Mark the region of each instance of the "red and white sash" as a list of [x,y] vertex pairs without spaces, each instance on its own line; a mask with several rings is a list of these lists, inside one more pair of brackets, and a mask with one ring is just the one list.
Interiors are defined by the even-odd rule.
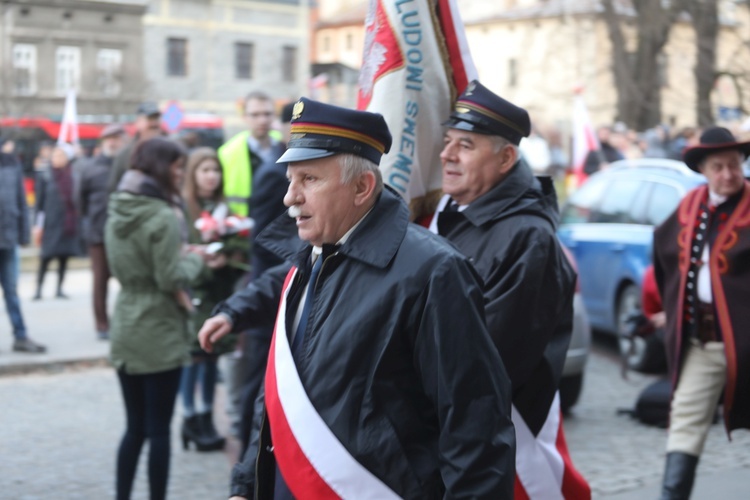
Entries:
[[517,444],[516,461],[515,500],[553,500],[557,499],[576,500],[591,500],[591,491],[587,482],[574,467],[568,451],[563,429],[558,393],[554,398],[544,425],[538,434],[534,436],[515,406],[512,406],[512,420],[515,427]]
[[297,271],[294,267],[287,276],[283,289],[267,366],[265,389],[265,401],[276,461],[287,485],[295,498],[318,499],[354,498],[359,499],[382,499],[399,498],[391,489],[358,462],[339,441],[318,413],[309,399],[296,368],[286,331],[286,312],[288,291]]

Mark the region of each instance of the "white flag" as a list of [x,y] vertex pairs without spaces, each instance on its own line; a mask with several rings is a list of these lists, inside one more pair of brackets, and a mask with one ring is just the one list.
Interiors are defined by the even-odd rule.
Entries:
[[441,124],[448,119],[455,99],[477,75],[468,48],[455,0],[371,0],[365,23],[365,44],[363,62],[359,80],[360,86],[358,108],[383,114],[393,137],[392,149],[381,160],[380,166],[385,182],[401,194],[408,202],[440,190],[442,179],[439,156],[442,146],[444,129]]
[[65,101],[63,116],[57,142],[59,144],[67,143],[77,145],[79,144],[79,139],[77,117],[76,94],[74,89],[69,89]]

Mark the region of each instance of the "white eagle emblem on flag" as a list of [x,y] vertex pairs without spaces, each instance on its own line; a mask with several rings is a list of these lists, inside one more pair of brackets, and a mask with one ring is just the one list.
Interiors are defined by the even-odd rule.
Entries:
[[370,0],[370,6],[365,21],[365,34],[363,63],[360,73],[358,82],[363,96],[368,97],[371,95],[376,77],[380,68],[386,60],[387,48],[376,40],[381,25],[378,19],[377,0]]

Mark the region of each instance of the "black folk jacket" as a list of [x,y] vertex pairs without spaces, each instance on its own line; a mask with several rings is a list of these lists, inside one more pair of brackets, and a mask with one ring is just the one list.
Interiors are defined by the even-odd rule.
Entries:
[[[339,251],[325,260],[318,282],[312,311],[297,368],[304,387],[318,413],[353,457],[403,498],[465,498],[512,499],[515,470],[515,435],[510,416],[510,385],[501,360],[488,335],[484,320],[481,283],[467,260],[454,249],[424,229],[408,222],[408,209],[398,195],[386,188],[374,207]],[[275,318],[287,266],[276,267],[247,288],[233,296],[216,310],[229,314],[238,330],[264,322],[270,324]],[[231,494],[260,499],[273,499],[274,459],[265,418],[259,436],[254,436],[244,460],[233,470]],[[310,246],[289,233],[295,222],[285,215],[267,228],[257,241],[300,268],[298,276],[310,273]],[[291,283],[289,297],[293,296],[300,283]]]

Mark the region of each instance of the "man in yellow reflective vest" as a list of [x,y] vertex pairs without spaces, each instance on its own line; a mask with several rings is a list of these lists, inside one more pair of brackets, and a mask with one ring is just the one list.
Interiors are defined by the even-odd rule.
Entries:
[[[281,140],[281,134],[271,129],[274,118],[274,106],[270,96],[256,90],[246,97],[244,105],[244,117],[249,129],[234,136],[217,150],[223,171],[224,193],[231,211],[238,215],[253,217],[255,224],[251,237],[251,243],[265,226],[285,211],[283,200],[287,190],[286,164],[276,164],[276,160],[284,153],[286,146]],[[245,332],[243,341],[242,357],[227,361],[229,399],[234,410],[233,421],[240,438],[245,442],[250,429],[239,429],[240,422],[251,422],[253,418],[242,418],[242,414],[250,412],[265,371],[265,356],[259,353],[267,353],[272,331],[266,327]],[[256,278],[267,269],[281,263],[278,257],[264,249],[253,245],[251,249],[251,279]]]

